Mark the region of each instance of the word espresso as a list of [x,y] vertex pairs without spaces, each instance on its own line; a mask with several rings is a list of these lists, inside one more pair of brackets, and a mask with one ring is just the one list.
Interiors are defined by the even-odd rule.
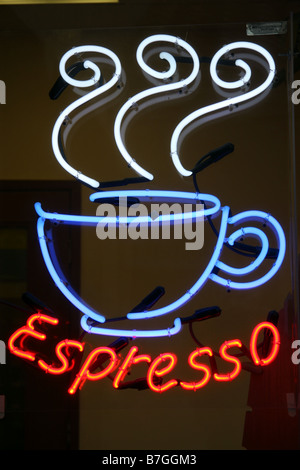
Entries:
[[196,204],[196,210],[193,211],[193,204],[183,204],[183,209],[180,203],[169,204],[165,203],[152,203],[149,208],[146,204],[136,203],[130,204],[127,197],[120,197],[119,208],[119,215],[117,215],[115,206],[109,203],[99,205],[96,215],[102,219],[97,225],[96,232],[98,238],[102,240],[109,239],[125,239],[129,238],[133,240],[141,239],[145,240],[150,239],[171,239],[172,235],[176,239],[180,239],[184,238],[190,241],[185,243],[185,250],[198,250],[202,248],[204,243],[204,204]]
[[[68,390],[69,395],[82,388],[86,380],[97,381],[109,376],[116,371],[113,381],[113,387],[117,389],[122,387],[122,383],[132,367],[139,363],[146,363],[147,367],[146,383],[152,391],[161,393],[179,385],[182,389],[195,391],[205,386],[212,377],[218,382],[226,382],[234,380],[241,371],[242,365],[238,357],[228,353],[231,348],[237,348],[244,352],[246,348],[238,338],[223,343],[219,350],[220,357],[232,366],[232,370],[224,374],[219,373],[213,362],[214,354],[210,347],[201,347],[192,351],[188,358],[188,363],[191,368],[201,373],[200,380],[190,382],[172,378],[164,383],[162,383],[165,376],[172,373],[177,363],[177,356],[169,352],[163,353],[153,359],[147,354],[139,354],[138,346],[132,346],[124,359],[117,353],[116,348],[104,346],[97,347],[89,353]],[[26,339],[31,338],[43,342],[46,338],[46,334],[35,329],[36,322],[41,329],[43,323],[54,326],[59,324],[59,319],[40,313],[30,315],[25,326],[21,327],[9,337],[8,348],[13,354],[26,360],[33,362],[45,372],[54,375],[60,375],[74,368],[74,350],[83,354],[85,344],[79,341],[66,339],[61,341],[56,345],[55,352],[56,357],[54,361],[47,362],[35,352],[25,348]],[[255,366],[266,366],[274,361],[279,351],[280,343],[280,336],[276,327],[271,322],[262,322],[255,327],[251,335],[249,355]],[[270,347],[266,357],[260,358],[258,351],[258,336],[263,331],[267,331],[270,338]],[[198,360],[203,356],[207,356],[210,360],[210,367]],[[95,372],[99,367],[101,371]],[[108,363],[104,368],[103,363]]]

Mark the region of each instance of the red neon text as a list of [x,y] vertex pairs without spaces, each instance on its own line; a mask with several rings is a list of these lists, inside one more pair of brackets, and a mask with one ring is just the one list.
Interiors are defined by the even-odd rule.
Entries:
[[215,373],[214,376],[215,380],[220,381],[230,381],[236,378],[239,374],[241,370],[241,362],[237,358],[232,356],[227,353],[227,349],[234,347],[242,348],[242,344],[240,340],[231,340],[233,341],[224,342],[221,346],[219,351],[220,355],[224,360],[235,364],[235,367],[233,371],[229,373],[225,374],[221,374]]
[[[54,325],[58,325],[58,319],[42,314],[38,313],[30,316],[27,322],[26,326],[20,328],[9,338],[8,345],[9,350],[14,354],[22,358],[27,359],[31,361],[35,361],[36,353],[25,349],[25,341],[28,337],[32,337],[41,341],[46,340],[46,335],[35,330],[34,327],[34,323],[37,322],[41,325],[41,323],[45,322]],[[21,336],[20,344],[19,348],[14,344]]]
[[[112,349],[108,347],[98,347],[91,352],[88,356],[80,370],[75,380],[71,386],[68,391],[70,394],[74,394],[79,386],[80,390],[87,379],[93,381],[99,380],[109,375],[112,371],[116,369],[119,361],[116,352]],[[110,361],[107,367],[99,372],[94,374],[91,371],[96,362],[102,354],[105,358],[105,360],[107,355],[110,356]]]
[[186,390],[192,390],[196,391],[197,389],[201,388],[207,384],[211,377],[211,371],[208,366],[203,364],[199,364],[196,360],[197,357],[206,354],[212,357],[213,353],[211,349],[207,347],[203,347],[198,349],[194,351],[189,355],[188,362],[190,366],[194,369],[202,371],[204,373],[204,377],[199,382],[195,383],[180,382],[181,387]]
[[[276,327],[272,323],[266,322],[262,322],[256,326],[253,330],[250,341],[250,349],[253,361],[257,365],[265,366],[271,363],[276,357],[279,351],[280,343],[280,336],[278,331]],[[270,330],[273,336],[272,349],[267,358],[260,358],[257,351],[257,339],[259,334],[263,329]]]
[[119,388],[120,382],[122,382],[129,371],[130,367],[134,364],[136,364],[144,361],[145,362],[149,364],[151,363],[151,357],[148,355],[142,355],[136,356],[137,351],[138,353],[138,348],[135,346],[130,349],[121,366],[119,367],[118,371],[115,376],[113,383],[114,388]]
[[[201,389],[210,381],[211,377],[218,382],[226,382],[234,380],[240,373],[242,369],[242,364],[239,358],[246,348],[238,338],[234,340],[226,341],[220,346],[218,353],[214,353],[210,347],[203,347],[193,350],[188,357],[188,363],[190,368],[200,373],[199,380],[190,382],[177,379],[174,375],[177,362],[177,356],[171,352],[161,354],[153,359],[148,354],[138,354],[138,346],[132,346],[124,359],[111,347],[103,346],[93,349],[87,356],[82,365],[78,367],[78,373],[67,391],[71,394],[75,394],[77,390],[82,388],[86,381],[97,381],[107,377],[111,378],[115,389],[120,388],[131,368],[136,364],[143,363],[147,366],[146,380],[148,388],[155,392],[162,393],[179,385],[182,389],[195,391]],[[42,329],[43,324],[58,325],[58,319],[42,314],[34,314],[28,320],[26,325],[20,328],[9,338],[8,347],[12,354],[34,363],[44,372],[55,375],[60,375],[73,369],[76,363],[74,352],[84,353],[85,344],[78,341],[65,339],[59,342],[55,348],[56,361],[48,363],[43,359],[38,357],[38,353],[25,348],[26,339],[45,341],[47,335],[39,331],[34,327]],[[248,355],[256,366],[266,366],[273,362],[279,353],[280,343],[280,335],[275,325],[269,322],[262,322],[253,329],[250,340],[250,350]],[[213,359],[214,355],[218,356],[230,366],[230,371],[226,373],[217,370],[199,361],[204,356]],[[258,343],[258,337],[263,331],[268,340],[269,346],[264,358],[258,351],[261,347]],[[240,354],[233,354],[238,349]],[[115,377],[110,375],[116,371]]]
[[[175,354],[169,353],[164,353],[157,357],[152,363],[148,371],[147,377],[147,381],[150,389],[156,392],[162,392],[166,391],[175,386],[178,385],[178,381],[175,379],[170,380],[163,385],[156,385],[154,381],[155,376],[159,378],[167,374],[173,370],[177,362],[177,358]],[[166,366],[162,368],[157,370],[158,366],[166,362],[168,362]]]
[[[63,340],[56,345],[55,351],[56,355],[61,362],[61,366],[57,367],[52,364],[48,364],[42,359],[38,360],[38,364],[44,371],[55,375],[59,375],[64,373],[73,368],[74,363],[69,364],[69,359],[71,355],[70,352],[70,348],[76,348],[82,353],[84,349],[84,344],[74,340]],[[62,349],[66,349],[66,355],[62,354]]]

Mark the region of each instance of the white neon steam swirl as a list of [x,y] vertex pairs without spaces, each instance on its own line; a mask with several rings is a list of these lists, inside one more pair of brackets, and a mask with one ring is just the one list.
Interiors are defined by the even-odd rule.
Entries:
[[89,46],[81,46],[73,48],[63,55],[60,62],[59,68],[62,78],[70,85],[82,88],[87,88],[95,85],[99,80],[101,76],[101,72],[98,66],[89,60],[84,61],[84,67],[93,71],[93,77],[86,80],[77,80],[70,77],[66,71],[66,63],[72,56],[83,53],[89,52],[94,52],[108,56],[113,61],[115,68],[112,78],[106,83],[76,100],[67,107],[60,115],[53,128],[52,135],[52,146],[55,157],[61,166],[70,174],[82,182],[94,188],[98,188],[101,184],[94,179],[86,176],[72,167],[69,163],[67,163],[60,150],[59,145],[59,134],[61,126],[65,120],[73,111],[87,102],[104,93],[115,85],[118,81],[121,75],[121,64],[118,58],[113,52],[106,48],[99,46]]
[[137,49],[136,56],[138,63],[144,72],[155,78],[165,80],[173,76],[176,71],[176,62],[173,56],[167,52],[160,52],[160,58],[166,60],[169,65],[169,69],[164,72],[159,72],[154,70],[145,63],[143,57],[143,52],[146,47],[151,44],[159,41],[171,43],[185,49],[191,55],[193,62],[193,69],[191,73],[187,78],[175,83],[171,83],[158,86],[145,90],[137,94],[126,102],[119,111],[116,118],[114,128],[114,133],[116,144],[120,152],[130,167],[134,169],[137,173],[149,180],[153,180],[153,175],[138,164],[128,152],[124,144],[121,133],[121,128],[123,119],[129,109],[140,101],[152,95],[184,88],[190,84],[197,76],[199,71],[200,65],[198,56],[193,48],[186,42],[174,36],[168,35],[153,35],[142,41]]
[[267,79],[258,87],[242,95],[233,97],[217,103],[215,103],[199,109],[187,116],[178,124],[174,131],[171,139],[170,150],[173,162],[178,172],[184,176],[190,176],[192,172],[183,167],[178,154],[178,141],[183,130],[192,122],[202,116],[224,108],[226,108],[251,99],[264,92],[270,86],[274,79],[275,73],[275,63],[271,55],[267,50],[260,46],[250,42],[234,42],[220,49],[214,56],[210,65],[210,72],[212,80],[219,86],[226,89],[234,89],[246,85],[249,81],[251,77],[251,70],[247,63],[240,59],[236,60],[235,64],[244,70],[245,74],[242,79],[232,82],[225,82],[218,77],[216,69],[219,59],[225,54],[229,53],[233,50],[238,49],[248,49],[253,50],[261,54],[267,60],[269,67],[269,71]]

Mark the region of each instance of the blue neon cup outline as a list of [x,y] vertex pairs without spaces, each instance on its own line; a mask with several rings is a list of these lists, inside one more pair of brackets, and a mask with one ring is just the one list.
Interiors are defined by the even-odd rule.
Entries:
[[[141,200],[166,199],[175,198],[175,200],[200,202],[205,200],[215,204],[212,208],[202,210],[202,215],[206,216],[215,214],[221,210],[222,216],[218,239],[212,256],[203,273],[188,291],[175,301],[164,307],[148,311],[129,313],[125,316],[128,320],[149,319],[170,313],[180,308],[199,292],[208,279],[234,289],[254,288],[266,282],[277,272],[283,261],[286,248],[285,236],[280,224],[271,216],[265,212],[259,211],[246,211],[229,218],[229,206],[221,208],[219,200],[215,196],[197,193],[188,193],[177,191],[160,191],[152,190],[126,191],[111,191],[95,193],[90,196],[91,201],[105,200],[115,197],[137,197]],[[84,330],[90,333],[112,336],[145,337],[151,337],[170,336],[178,333],[181,329],[181,322],[178,317],[174,322],[174,327],[160,330],[110,329],[94,326],[89,323],[90,319],[102,324],[107,321],[105,317],[85,303],[72,289],[65,280],[56,257],[54,247],[45,235],[45,224],[46,220],[61,222],[66,224],[95,225],[104,220],[106,224],[108,217],[73,215],[45,212],[41,207],[41,203],[36,203],[35,208],[39,218],[37,224],[38,236],[42,254],[47,268],[55,284],[72,304],[85,315],[81,318],[81,325]],[[266,275],[255,281],[241,283],[222,278],[213,272],[214,267],[234,275],[242,275],[247,274],[257,268],[265,258],[268,250],[268,239],[262,230],[252,227],[247,227],[237,230],[226,239],[226,232],[228,225],[233,225],[252,219],[259,220],[271,226],[277,237],[279,248],[277,260]],[[251,234],[261,240],[262,248],[256,259],[248,266],[244,268],[233,268],[218,260],[225,242],[232,244],[242,234],[247,235]],[[133,219],[148,223],[152,217],[115,217],[110,220],[116,224],[128,223]],[[169,221],[174,215],[169,214],[160,219],[161,223]],[[186,214],[174,214],[182,221]],[[200,211],[189,213],[188,218],[195,214],[199,217]]]
[[[53,213],[47,212],[42,209],[41,205],[38,201],[35,205],[35,209],[39,217],[37,224],[38,237],[43,258],[50,275],[57,286],[66,298],[79,310],[84,314],[81,320],[81,325],[86,331],[104,335],[115,336],[146,337],[170,336],[179,332],[181,328],[181,322],[179,318],[175,319],[173,327],[161,330],[151,330],[147,331],[139,330],[107,329],[105,328],[93,327],[87,323],[90,318],[99,323],[105,323],[106,318],[88,305],[74,292],[65,279],[56,258],[54,247],[50,251],[51,242],[45,235],[45,223],[47,219],[53,222],[60,222],[68,224],[91,225],[96,225],[104,219],[107,224],[107,217],[88,216]],[[104,200],[114,197],[129,197],[134,196],[144,200],[155,198],[159,198],[168,199],[172,198],[183,201],[191,201],[195,203],[199,203],[204,200],[215,204],[212,208],[202,210],[189,213],[175,214],[163,216],[156,219],[163,223],[174,219],[183,220],[187,218],[212,215],[220,211],[220,201],[215,196],[197,193],[193,193],[174,191],[165,191],[143,190],[141,191],[107,191],[104,193],[96,193],[89,198],[93,200],[101,198]],[[199,288],[196,288],[197,282],[188,292],[175,302],[166,307],[149,312],[136,312],[136,315],[141,314],[141,319],[150,318],[168,313],[178,308],[188,301],[201,287],[198,280]],[[201,286],[207,279],[208,275],[214,267],[215,261],[219,255],[224,242],[229,208],[226,208],[226,222],[223,221],[222,238],[216,248],[213,260],[209,264],[210,269],[205,271],[205,276],[201,276]],[[111,219],[117,224],[128,223],[137,217],[132,217],[124,218],[119,217]],[[152,220],[150,217],[146,219],[141,216],[142,222],[148,222]],[[132,319],[129,313],[126,318]]]

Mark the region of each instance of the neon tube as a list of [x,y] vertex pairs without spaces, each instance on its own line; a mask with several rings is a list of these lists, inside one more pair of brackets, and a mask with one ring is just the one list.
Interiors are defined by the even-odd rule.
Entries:
[[[86,380],[95,381],[100,380],[105,377],[109,374],[117,367],[118,363],[118,358],[116,352],[112,349],[108,347],[98,347],[91,352],[86,359],[75,379],[68,391],[70,394],[74,394],[79,386],[80,390],[84,384]],[[107,367],[96,374],[91,374],[90,369],[96,361],[100,354],[110,355],[110,361]]]
[[169,70],[166,72],[157,72],[145,64],[143,57],[143,52],[146,46],[159,41],[171,43],[180,47],[188,51],[192,58],[193,62],[193,70],[189,77],[179,82],[154,87],[143,91],[137,94],[126,102],[119,111],[116,118],[114,128],[114,133],[116,144],[120,152],[130,167],[142,176],[150,180],[153,180],[153,175],[138,165],[128,152],[123,142],[121,134],[121,129],[123,118],[131,107],[144,99],[156,94],[169,92],[186,87],[197,77],[200,68],[199,59],[193,48],[186,42],[174,36],[168,35],[162,35],[160,34],[151,36],[142,41],[137,50],[136,57],[138,63],[144,72],[155,78],[166,79],[174,75],[176,68],[175,59],[167,52],[162,52],[159,57],[167,61],[169,65]]
[[28,351],[24,351],[24,350],[17,347],[15,345],[16,340],[21,336],[31,336],[39,340],[44,340],[46,339],[46,335],[33,330],[33,329],[27,327],[23,327],[19,329],[9,338],[8,346],[9,350],[15,355],[28,360],[33,361],[35,360],[36,353],[31,352],[27,350]]
[[180,318],[175,318],[173,327],[159,330],[137,330],[133,329],[129,330],[119,329],[114,329],[95,327],[91,327],[88,323],[88,317],[84,315],[81,319],[81,326],[86,332],[90,333],[103,335],[110,336],[118,336],[116,337],[125,336],[131,338],[147,338],[170,337],[179,333],[182,327]]
[[61,363],[61,367],[55,367],[54,365],[48,364],[43,360],[41,358],[38,362],[39,367],[48,373],[55,375],[59,375],[65,373],[69,368],[69,361],[67,357],[63,354],[61,350],[65,348],[77,348],[82,353],[84,349],[84,345],[78,341],[66,339],[60,342],[56,345],[55,351],[57,356]]
[[116,375],[113,381],[113,387],[115,388],[119,388],[119,386],[120,382],[124,380],[125,375],[128,374],[129,370],[132,365],[143,361],[148,363],[149,365],[151,362],[151,357],[148,355],[143,355],[135,356],[138,351],[138,347],[134,346],[129,351],[121,366],[120,366]]
[[[59,214],[50,214],[46,213],[41,210],[40,204],[36,204],[35,207],[40,216],[37,223],[37,228],[41,250],[45,263],[50,275],[59,289],[67,297],[69,301],[85,315],[82,319],[82,327],[88,331],[104,335],[107,330],[107,334],[111,335],[113,331],[120,335],[139,337],[151,336],[148,331],[142,331],[114,330],[88,326],[87,319],[91,318],[100,323],[105,323],[105,317],[97,312],[87,305],[83,303],[75,293],[71,292],[70,288],[62,277],[58,273],[58,267],[53,264],[48,248],[47,241],[44,231],[45,217],[54,220],[65,220],[65,216],[69,222],[72,220],[76,222],[80,221],[91,222],[90,218],[81,219],[82,216],[67,216]],[[134,312],[127,315],[127,319],[142,319],[155,317],[169,313],[179,308],[187,302],[197,293],[207,280],[219,257],[223,246],[226,231],[229,208],[225,207],[222,211],[222,219],[219,237],[212,257],[205,270],[196,283],[192,286],[188,292],[174,302],[164,307],[148,312]],[[153,330],[153,336],[168,336],[177,333],[181,329],[180,319],[174,321],[174,328],[159,330]],[[95,222],[95,218],[93,218],[93,223]]]
[[235,42],[221,48],[214,56],[210,65],[210,72],[212,80],[219,86],[226,89],[232,89],[244,86],[249,80],[251,75],[251,71],[248,65],[243,60],[239,59],[236,61],[236,65],[244,69],[245,74],[243,78],[237,81],[230,83],[219,79],[216,70],[219,59],[225,54],[230,52],[235,49],[248,49],[253,50],[261,54],[267,60],[269,67],[269,73],[267,79],[258,87],[242,95],[230,98],[220,102],[200,108],[184,118],[177,126],[174,131],[171,139],[170,152],[174,165],[179,173],[184,176],[191,176],[192,172],[184,168],[180,160],[178,153],[178,143],[181,133],[190,123],[204,115],[214,112],[221,109],[230,107],[251,99],[264,92],[271,84],[275,76],[275,63],[272,57],[266,49],[250,42]]
[[222,217],[220,229],[218,239],[212,256],[206,268],[203,273],[189,290],[182,296],[174,302],[164,307],[148,312],[136,312],[127,314],[127,318],[132,319],[143,319],[152,318],[169,313],[177,309],[182,306],[190,300],[196,294],[197,294],[206,282],[210,275],[221,253],[224,242],[226,232],[228,216],[229,212],[229,207],[225,206],[222,210]]
[[154,337],[171,336],[177,334],[181,329],[181,322],[179,318],[175,319],[173,327],[159,330],[134,330],[114,329],[95,327],[93,327],[87,323],[90,318],[100,323],[105,323],[106,319],[105,316],[96,311],[82,301],[76,293],[72,292],[71,288],[61,274],[60,269],[58,265],[54,265],[49,252],[47,238],[44,230],[45,218],[39,217],[37,224],[38,236],[42,255],[46,266],[51,277],[56,285],[65,297],[79,310],[84,314],[81,320],[81,325],[84,330],[90,333],[112,336],[143,337]]
[[220,374],[216,373],[214,374],[214,378],[216,381],[220,381],[224,382],[233,380],[238,376],[241,371],[241,363],[237,357],[231,356],[227,353],[227,349],[231,348],[232,347],[236,347],[241,348],[243,343],[239,340],[231,340],[229,341],[225,341],[221,346],[219,351],[221,356],[224,360],[229,362],[235,364],[235,366],[234,370],[229,373],[225,374]]
[[82,182],[94,188],[98,188],[100,184],[99,182],[81,173],[68,164],[61,153],[59,146],[59,135],[60,129],[65,119],[75,110],[82,105],[107,91],[117,83],[121,75],[121,64],[117,56],[111,50],[98,46],[80,46],[72,49],[65,54],[61,59],[59,67],[62,78],[68,83],[74,86],[81,87],[89,87],[97,83],[100,78],[101,73],[97,65],[88,60],[84,62],[85,68],[92,70],[94,74],[92,79],[82,81],[71,78],[65,71],[65,66],[68,59],[77,54],[89,52],[94,52],[106,55],[113,61],[115,67],[115,71],[112,78],[106,83],[100,87],[88,93],[84,96],[71,103],[60,115],[54,125],[52,135],[52,146],[54,154],[59,164],[70,174]]
[[[118,84],[115,88],[115,90],[104,96],[92,101],[89,105],[86,104],[81,110],[77,109],[76,113],[72,117],[72,126],[65,126],[63,134],[64,143],[68,138],[69,134],[71,130],[82,118],[106,105],[110,102],[114,100],[123,92],[123,88],[126,82],[126,77],[123,69],[118,83],[122,82],[122,87]],[[99,68],[103,65],[111,64],[110,58],[101,57],[92,59],[96,62],[100,62]],[[73,88],[73,92],[80,97],[87,93],[85,89]]]
[[9,337],[8,346],[9,350],[15,355],[31,361],[35,361],[36,353],[29,351],[25,351],[16,347],[15,344],[16,340],[21,336],[30,336],[41,341],[46,340],[46,335],[35,330],[34,328],[34,324],[36,321],[40,322],[45,322],[52,325],[57,325],[59,321],[55,318],[50,316],[39,313],[30,316],[27,321],[26,326],[20,328]]
[[[280,337],[279,332],[275,325],[269,322],[262,322],[256,326],[253,330],[250,341],[250,350],[253,362],[257,365],[265,366],[273,362],[278,354],[280,346]],[[272,332],[273,338],[273,344],[271,352],[267,358],[261,359],[258,354],[257,349],[257,341],[259,333],[264,329],[268,329]]]
[[[170,380],[163,385],[156,385],[154,382],[154,376],[160,377],[170,372],[175,366],[177,362],[177,358],[175,354],[171,353],[163,353],[154,360],[149,368],[147,375],[147,381],[150,389],[156,392],[161,393],[166,391],[173,387],[178,385],[178,381],[175,379]],[[165,361],[169,361],[169,364],[163,368],[157,371],[158,366]]]
[[[246,211],[228,219],[229,207],[223,207],[222,212],[222,217],[218,239],[212,256],[203,273],[187,292],[173,302],[163,307],[149,311],[130,312],[126,315],[128,320],[133,320],[153,318],[170,313],[181,307],[199,292],[208,279],[230,288],[243,289],[255,287],[262,284],[271,278],[278,270],[283,260],[285,252],[285,237],[282,229],[276,220],[266,213],[259,211]],[[89,333],[114,336],[143,337],[151,337],[170,336],[178,333],[181,328],[180,319],[176,319],[172,328],[153,330],[108,329],[89,325],[89,318],[99,323],[105,323],[106,317],[82,301],[77,294],[73,292],[61,273],[57,260],[53,261],[48,245],[52,243],[45,235],[45,219],[67,223],[94,224],[98,223],[102,218],[91,216],[83,216],[49,213],[43,211],[38,202],[35,206],[37,212],[40,216],[37,226],[41,250],[45,263],[52,278],[58,287],[71,303],[84,314],[81,323],[82,328]],[[247,227],[236,231],[227,239],[231,245],[240,234],[251,234],[259,238],[262,243],[262,249],[256,260],[250,266],[237,269],[218,261],[223,247],[227,228],[227,223],[234,224],[246,219],[253,219],[261,220],[271,226],[277,236],[279,247],[277,260],[267,274],[260,279],[250,282],[234,282],[230,279],[224,279],[212,272],[215,266],[234,275],[245,275],[258,267],[265,257],[268,247],[268,242],[264,233],[254,227]],[[219,207],[219,201],[212,196],[188,193],[161,191],[109,191],[92,195],[91,200],[99,199],[104,200],[111,197],[120,197],[122,193],[130,196],[134,195],[147,200],[154,198],[178,197],[182,200],[200,200],[204,197],[215,204],[214,208],[203,211],[206,216],[209,210],[214,214]],[[113,223],[127,223],[131,218],[112,218]],[[169,215],[163,221],[169,220]]]
[[266,256],[268,251],[269,245],[268,239],[266,235],[261,230],[254,227],[248,227],[238,230],[228,238],[228,243],[233,247],[235,240],[248,234],[252,234],[261,239],[262,245],[261,251],[254,261],[249,265],[245,267],[241,268],[235,268],[227,265],[221,261],[217,261],[216,266],[221,270],[231,274],[240,276],[245,275],[253,271],[262,263]]
[[[241,58],[243,61],[248,60],[255,62],[261,67],[265,69],[266,73],[269,73],[269,64],[262,56],[258,56],[256,52],[252,53],[245,53],[244,51],[241,53],[235,53],[236,59]],[[235,91],[229,88],[227,90],[219,86],[214,82],[212,84],[214,89],[218,94],[224,98],[231,98],[238,95],[236,94],[241,92],[239,91]],[[241,106],[237,107],[244,110],[248,108],[261,102],[270,92],[272,88],[270,87],[263,92],[259,95],[252,99],[250,103],[243,103],[242,108]],[[249,85],[245,79],[245,75],[243,78],[244,86],[241,87],[246,90]],[[247,67],[247,65],[244,61],[244,67]]]
[[[105,201],[105,199],[116,198],[120,199],[125,198],[135,197],[142,201],[151,201],[149,202],[164,200],[164,199],[168,200],[173,199],[177,202],[202,203],[203,201],[208,202],[213,204],[213,207],[204,209],[204,211],[199,211],[189,212],[182,214],[176,214],[172,215],[172,220],[181,220],[195,218],[199,216],[210,216],[215,214],[220,210],[221,206],[220,200],[215,196],[208,194],[197,193],[177,191],[151,190],[127,190],[123,191],[113,191],[97,192],[90,195],[90,200],[93,202],[97,201],[101,199]],[[124,218],[120,217],[118,219],[120,223],[126,224],[137,219],[137,217],[128,217]],[[138,217],[139,222],[144,223],[154,222],[151,216],[146,218]],[[169,214],[165,216],[161,215],[156,220],[160,222],[170,221],[170,216]]]
[[[139,115],[146,110],[154,107],[155,105],[159,104],[161,105],[164,101],[168,102],[176,100],[181,100],[186,98],[187,92],[190,94],[197,90],[199,86],[201,79],[200,73],[198,73],[197,77],[189,86],[188,91],[186,88],[182,94],[177,90],[163,94],[154,95],[146,100],[140,101],[138,104],[138,109]],[[128,127],[132,121],[136,118],[136,106],[132,106],[124,117],[122,121],[121,130],[122,131],[123,141],[127,131]],[[155,78],[152,79],[150,76],[143,71],[143,74],[147,80],[153,85],[156,86],[160,85],[159,81]],[[145,61],[151,56],[160,52],[161,48],[155,48],[150,50],[150,54],[144,54],[144,59]],[[179,81],[176,75],[172,77],[173,82]]]
[[[228,224],[235,224],[245,219],[251,220],[252,219],[260,221],[270,226],[277,238],[278,246],[278,255],[270,270],[263,276],[257,280],[246,282],[240,282],[232,281],[232,279],[225,279],[216,274],[211,274],[210,279],[219,284],[235,289],[248,289],[258,287],[265,283],[274,276],[282,264],[285,255],[286,247],[286,242],[284,233],[280,225],[275,218],[265,212],[252,210],[254,211],[246,211],[236,215],[228,220]],[[265,252],[266,246],[262,246]],[[229,266],[225,266],[227,271]]]
[[[158,216],[155,220],[157,222],[181,221],[214,215],[220,210],[221,205],[219,200],[214,196],[207,194],[203,194],[175,191],[137,190],[129,190],[125,191],[108,191],[91,194],[90,199],[93,202],[99,199],[104,199],[116,198],[120,199],[125,198],[136,197],[142,200],[158,200],[161,198],[168,199],[172,199],[191,202],[195,204],[205,201],[213,203],[213,207],[197,211],[163,215]],[[151,215],[144,217],[142,216],[138,217],[134,216],[130,217],[110,217],[88,216],[53,213],[47,212],[42,209],[41,205],[38,201],[35,205],[36,213],[42,218],[52,221],[83,225],[96,225],[102,222],[118,225],[123,224],[127,224],[133,221],[137,221],[142,224],[150,224],[154,222]]]
[[58,274],[58,270],[53,264],[48,250],[47,241],[44,230],[45,219],[40,217],[37,222],[37,229],[40,247],[41,251],[44,261],[49,273],[53,280],[56,285],[65,297],[78,309],[85,314],[89,316],[93,315],[93,318],[97,321],[101,323],[105,323],[105,317],[99,314],[88,306],[84,304],[80,298],[75,294],[71,292],[70,288],[63,278]]
[[134,346],[129,351],[121,366],[119,368],[117,374],[116,374],[113,382],[113,386],[114,388],[118,388],[120,383],[124,378],[126,374],[127,374],[130,367],[133,362],[133,358],[138,351],[138,347]]
[[194,382],[190,383],[186,382],[180,382],[181,387],[186,390],[191,390],[195,391],[203,387],[207,384],[211,377],[211,371],[208,365],[201,364],[197,363],[196,358],[206,354],[212,357],[213,355],[211,348],[207,347],[202,347],[194,351],[189,355],[188,362],[190,366],[194,369],[202,371],[204,373],[204,377],[198,382]]

